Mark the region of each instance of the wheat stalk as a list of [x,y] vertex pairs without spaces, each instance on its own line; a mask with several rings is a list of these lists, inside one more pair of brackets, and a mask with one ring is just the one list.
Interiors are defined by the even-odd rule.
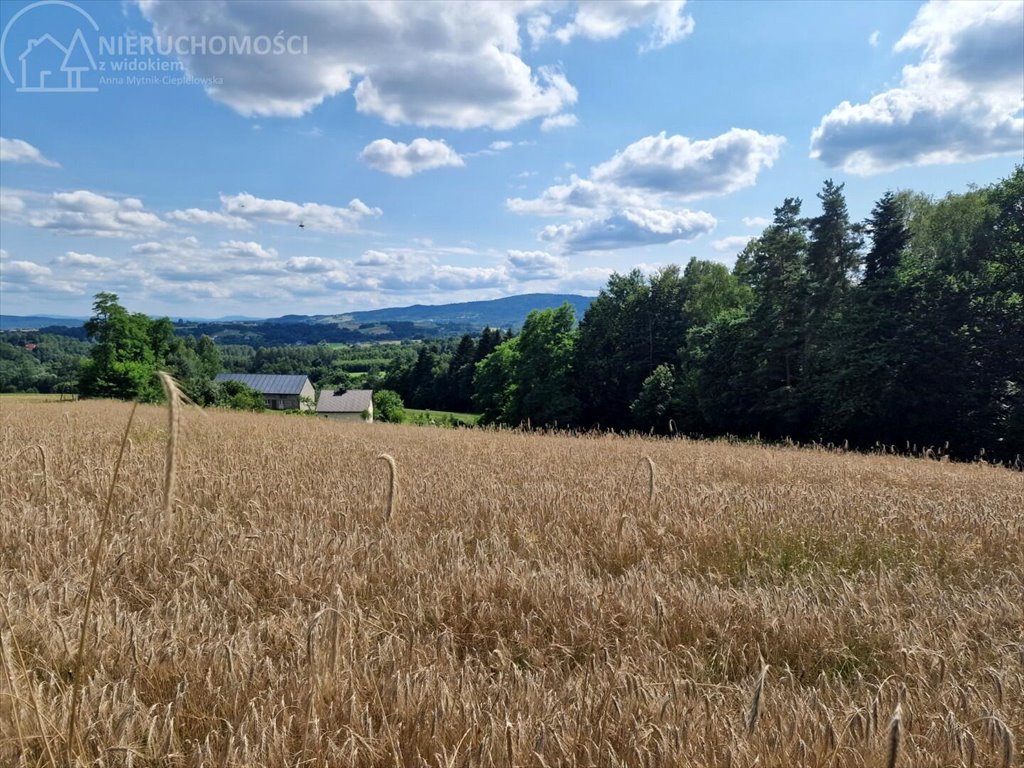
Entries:
[[769,666],[770,665],[764,664],[756,682],[751,701],[748,711],[746,721],[748,735],[752,734],[756,726],[760,716],[764,685]]
[[35,445],[40,458],[43,476],[44,500],[44,504],[49,504],[49,490],[48,467],[47,455],[43,445]]
[[165,516],[172,512],[177,465],[177,445],[180,423],[180,406],[184,398],[179,387],[171,375],[160,370],[157,375],[163,388],[168,404],[168,437],[166,451],[163,503],[163,511]]
[[315,647],[315,633],[319,622],[323,615],[332,609],[325,607],[316,613],[309,622],[306,632],[306,647],[309,678],[307,696],[305,716],[302,729],[302,749],[299,764],[304,762],[308,747],[308,739],[309,725],[313,718],[314,708],[314,697],[317,689],[318,679],[316,670]]
[[898,704],[890,723],[888,745],[887,768],[895,768],[898,763],[902,731],[902,704]]
[[514,754],[512,738],[512,725],[510,721],[506,720],[505,735],[506,756],[508,761],[509,768],[514,768]]
[[652,504],[655,493],[655,474],[656,470],[654,461],[648,456],[644,456],[642,462],[646,463],[648,470],[648,504]]
[[384,520],[386,523],[391,519],[396,503],[397,489],[397,467],[395,459],[390,455],[386,453],[382,453],[376,457],[387,464],[389,472],[389,479],[386,503],[386,509]]
[[[12,692],[11,698],[18,702],[20,698],[14,675],[14,671],[8,667],[7,655],[3,638],[3,632],[0,630],[0,669],[3,669],[5,677],[7,678],[9,687]],[[24,732],[18,708],[16,706],[13,710],[16,735],[19,744],[25,744]],[[11,631],[12,641],[14,640],[13,628]],[[5,617],[5,623],[8,623]]]
[[81,682],[81,667],[90,613],[97,584],[98,568],[103,546],[108,532],[112,502],[129,434],[137,408],[137,403],[134,403],[121,441],[100,523],[100,530],[91,557],[91,573],[81,625],[77,650],[71,674],[72,678],[71,701],[67,727],[66,744],[66,756],[68,764],[72,763],[72,755]]

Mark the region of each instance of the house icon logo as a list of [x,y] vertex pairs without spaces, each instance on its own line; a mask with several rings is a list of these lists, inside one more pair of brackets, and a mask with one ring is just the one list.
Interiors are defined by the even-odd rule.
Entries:
[[[83,83],[83,74],[96,71],[98,67],[83,32],[84,20],[95,32],[100,28],[89,14],[73,3],[62,0],[41,0],[24,7],[8,21],[0,38],[0,61],[3,71],[9,82],[16,85],[17,92],[48,93],[96,92],[99,88]],[[32,12],[48,6],[56,6],[70,10],[82,18],[74,17],[73,31],[65,41],[50,32],[18,41],[11,33],[19,19]],[[8,64],[8,46],[17,52],[17,79]]]
[[[19,92],[94,92],[99,90],[95,87],[83,87],[81,81],[82,72],[96,70],[96,64],[80,30],[76,31],[69,45],[64,47],[48,33],[37,39],[29,41],[24,51],[19,57],[21,73]],[[63,55],[57,71],[47,68],[48,62]]]

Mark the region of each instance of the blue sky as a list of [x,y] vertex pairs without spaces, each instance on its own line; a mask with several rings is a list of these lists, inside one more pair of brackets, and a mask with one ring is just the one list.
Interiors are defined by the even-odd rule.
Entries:
[[[176,316],[275,315],[466,300],[540,291],[595,293],[612,270],[647,269],[698,257],[729,263],[785,196],[800,196],[811,215],[824,178],[845,182],[851,214],[861,219],[884,190],[909,188],[937,196],[1003,178],[1024,155],[1024,2],[707,2],[414,4],[302,2],[51,2],[0,5],[6,73],[0,79],[0,249],[0,303],[5,314],[86,314],[97,290],[116,290],[131,309]],[[76,30],[89,53],[69,52]]]

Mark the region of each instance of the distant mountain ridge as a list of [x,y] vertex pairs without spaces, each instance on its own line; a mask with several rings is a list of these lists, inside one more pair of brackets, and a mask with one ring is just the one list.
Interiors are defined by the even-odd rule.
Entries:
[[[310,316],[308,321],[319,323],[335,323],[352,322],[362,324],[373,323],[404,322],[483,327],[519,328],[531,311],[558,307],[567,302],[574,308],[578,317],[582,316],[594,298],[571,294],[556,294],[536,293],[518,295],[496,299],[435,305],[416,304],[411,306],[349,312],[337,315],[324,315]],[[302,322],[301,316],[291,315],[276,320],[282,322]]]
[[63,316],[36,315],[24,316],[2,314],[0,318],[0,330],[33,329],[50,326],[77,327],[83,324],[87,318],[79,318]]
[[[77,327],[83,325],[89,318],[58,315],[30,315],[26,316],[16,315],[0,314],[0,330],[38,329],[44,327]],[[205,322],[262,322],[263,319],[237,315],[233,315],[215,319],[195,318],[190,319]],[[167,315],[153,315],[152,317],[159,318]]]
[[[304,315],[290,314],[275,318],[261,319],[233,316],[212,320],[196,320],[191,322],[227,325],[330,325],[357,328],[376,324],[401,323],[437,328],[450,326],[452,332],[487,327],[519,329],[531,311],[558,307],[567,302],[575,309],[578,319],[582,317],[594,298],[573,294],[532,293],[487,300],[433,305],[418,304],[409,306],[357,311],[327,315]],[[20,316],[0,314],[0,330],[35,328],[62,326],[72,328],[81,326],[86,318],[45,315]]]

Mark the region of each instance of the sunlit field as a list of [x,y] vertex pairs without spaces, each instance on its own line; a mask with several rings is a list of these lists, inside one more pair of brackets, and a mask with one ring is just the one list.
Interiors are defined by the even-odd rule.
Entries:
[[[140,405],[131,428],[103,537],[104,512],[130,405],[106,402],[29,402],[0,402],[0,765],[199,766],[900,766],[924,768],[1021,765],[1024,731],[1024,474],[986,465],[692,441],[431,429],[185,409],[181,414],[170,512],[165,511],[168,411]],[[398,486],[389,512],[389,466],[379,453],[394,457]],[[82,624],[96,554],[96,582],[83,637]]]
[[[62,394],[16,393],[0,393],[0,409],[12,405],[16,402],[31,402],[35,403],[52,402],[62,402]],[[63,395],[63,401],[68,402],[75,400],[73,395]]]

